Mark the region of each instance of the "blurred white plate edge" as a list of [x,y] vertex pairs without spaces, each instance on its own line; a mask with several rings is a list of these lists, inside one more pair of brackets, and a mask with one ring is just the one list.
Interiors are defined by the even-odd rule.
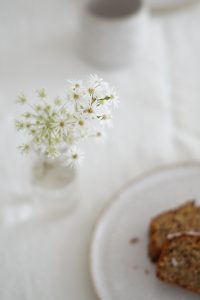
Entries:
[[[109,204],[107,206],[100,215],[96,223],[92,236],[90,249],[89,256],[89,261],[92,283],[93,281],[93,286],[99,299],[104,300],[112,300],[112,297],[105,297],[105,294],[101,291],[105,288],[99,284],[99,275],[95,265],[96,255],[96,251],[98,244],[98,232],[104,224],[104,222],[113,209],[113,207],[117,206],[121,201],[120,197],[130,189],[133,188],[142,182],[142,181],[152,177],[166,172],[175,171],[181,169],[190,170],[188,169],[194,168],[199,169],[200,173],[200,162],[194,161],[184,162],[165,166],[158,168],[156,168],[148,172],[143,173],[142,175],[128,182],[120,189],[116,192],[110,200]],[[180,298],[183,300],[188,299],[189,295],[191,299],[198,299],[199,296],[194,294],[189,293],[183,289],[179,289],[182,291],[186,293],[186,298]],[[175,289],[180,290],[175,287],[169,285],[173,291],[174,287]],[[145,291],[145,295],[144,299],[147,300],[146,293]],[[161,300],[161,298],[156,298],[153,300]],[[174,203],[174,207],[176,207],[177,203]],[[156,281],[158,281],[154,275]],[[198,201],[200,200],[199,197]],[[165,289],[165,283],[164,286]],[[136,298],[137,300],[137,295]],[[127,299],[122,299],[125,300]]]

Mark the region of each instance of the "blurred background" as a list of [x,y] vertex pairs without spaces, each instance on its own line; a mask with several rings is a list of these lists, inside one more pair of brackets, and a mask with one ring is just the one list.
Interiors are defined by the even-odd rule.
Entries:
[[[131,179],[152,168],[176,162],[200,160],[200,128],[199,124],[200,106],[200,4],[198,0],[192,1],[149,0],[144,3],[140,1],[92,0],[88,8],[88,0],[0,0],[0,117],[2,121],[7,113],[15,111],[14,101],[21,90],[32,96],[37,88],[45,87],[51,95],[64,94],[67,79],[85,79],[88,74],[96,73],[115,86],[120,98],[120,109],[115,112],[114,126],[105,145],[94,148],[87,145],[87,155],[81,173],[81,207],[75,215],[66,221],[62,220],[50,224],[34,225],[9,229],[1,228],[0,255],[0,300],[35,299],[69,299],[73,300],[86,299],[96,299],[90,278],[88,262],[89,243],[94,225],[99,214],[116,191]],[[0,158],[1,167],[0,176],[2,187],[17,181],[21,171],[14,169],[16,159],[8,142],[9,136],[5,128],[1,127]]]
[[[199,1],[175,0],[147,0],[140,9],[140,0],[127,0],[123,2],[116,0],[104,1],[96,0],[91,1],[90,6],[96,9],[95,18],[91,17],[86,4],[89,1],[79,0],[22,1],[24,0],[6,1],[0,0],[0,34],[1,38],[0,51],[0,115],[4,114],[14,102],[19,92],[23,91],[32,95],[38,87],[45,87],[52,95],[63,93],[66,80],[84,78],[91,73],[97,73],[116,87],[121,100],[121,108],[116,114],[117,121],[112,136],[122,146],[126,141],[126,134],[131,143],[124,151],[118,146],[119,156],[124,162],[124,168],[125,178],[130,177],[127,173],[127,156],[132,160],[140,161],[138,173],[143,163],[143,153],[151,164],[159,164],[163,161],[195,158],[199,158],[199,131],[198,126],[199,104],[199,76],[200,62],[199,55],[200,39],[198,34],[199,22]],[[145,10],[145,16],[138,18],[138,10]],[[111,12],[116,11],[118,15],[109,17]],[[124,18],[120,16],[119,11],[125,14]],[[108,14],[102,17],[102,11]]]

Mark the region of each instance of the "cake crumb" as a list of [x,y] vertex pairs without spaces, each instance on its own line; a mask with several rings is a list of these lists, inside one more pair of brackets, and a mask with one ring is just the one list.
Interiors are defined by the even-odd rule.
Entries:
[[134,237],[130,239],[130,244],[134,245],[138,243],[139,242],[139,238],[138,237]]
[[150,271],[147,269],[145,269],[145,274],[148,275],[150,274]]
[[134,265],[133,268],[134,270],[138,270],[140,268],[136,265]]

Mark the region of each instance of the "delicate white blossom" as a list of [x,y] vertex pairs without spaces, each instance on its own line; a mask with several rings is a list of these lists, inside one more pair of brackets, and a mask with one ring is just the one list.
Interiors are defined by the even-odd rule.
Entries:
[[75,90],[79,90],[83,88],[83,84],[82,81],[78,80],[70,80],[68,81],[70,85],[70,88]]
[[15,124],[18,131],[25,132],[29,140],[18,147],[22,153],[27,153],[32,150],[37,150],[48,157],[53,158],[61,156],[66,158],[66,163],[75,167],[79,165],[83,158],[83,153],[75,146],[87,138],[94,138],[97,142],[105,139],[105,129],[112,126],[112,109],[118,105],[118,98],[113,88],[96,75],[90,75],[88,80],[85,84],[81,81],[70,81],[64,98],[57,97],[50,101],[44,88],[37,90],[38,102],[34,103],[28,100],[24,94],[20,94],[17,100],[18,103],[25,104],[29,109],[22,113],[20,117]]
[[72,146],[74,147],[71,147],[68,151],[66,155],[67,159],[67,165],[68,165],[72,167],[77,167],[75,168],[79,167],[84,157],[83,151],[82,153],[76,146]]
[[46,92],[44,88],[41,88],[41,89],[37,91],[38,96],[42,99],[46,98],[47,96]]
[[113,105],[114,108],[118,108],[119,104],[119,99],[114,89],[112,88],[109,90],[110,98],[112,101],[111,100],[110,104]]
[[22,104],[22,105],[27,103],[27,98],[22,92],[18,97],[17,101],[16,102],[20,104]]
[[93,85],[91,86],[95,85],[93,86],[101,85],[103,81],[102,77],[101,79],[97,74],[92,74],[89,76],[89,81],[88,79],[89,84]]
[[105,130],[104,131],[101,127],[100,129],[96,129],[95,133],[94,131],[94,136],[97,143],[104,143],[106,139],[106,135]]
[[56,97],[54,100],[54,102],[56,106],[60,106],[62,103],[62,99],[60,97]]
[[29,144],[23,144],[18,147],[21,153],[24,154],[28,154],[30,152],[30,148],[31,149]]

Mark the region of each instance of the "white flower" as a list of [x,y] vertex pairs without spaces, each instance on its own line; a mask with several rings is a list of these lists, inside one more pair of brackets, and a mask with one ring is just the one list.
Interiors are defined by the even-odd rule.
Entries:
[[80,102],[79,106],[79,110],[78,112],[81,116],[83,118],[86,120],[89,120],[96,119],[98,115],[98,109],[99,109],[97,101],[93,101],[91,97],[89,95],[85,95]]
[[97,100],[104,99],[108,94],[109,88],[109,84],[106,82],[102,82],[96,87],[95,92],[95,97],[99,99]]
[[25,122],[21,121],[16,120],[18,121],[15,122],[15,126],[18,132],[19,131],[25,129]]
[[81,100],[82,96],[82,95],[81,91],[70,89],[68,93],[68,99],[74,103],[75,103]]
[[60,151],[59,153],[58,149],[55,149],[57,148],[53,146],[49,146],[47,149],[46,154],[48,158],[52,158],[52,159],[56,158],[60,156]]
[[54,126],[55,126],[54,128],[56,136],[58,135],[59,137],[63,137],[63,135],[67,135],[68,129],[69,129],[68,120],[62,117],[58,117],[58,119],[56,121]]
[[108,127],[109,128],[113,127],[112,115],[106,114],[105,114],[101,116],[101,121],[103,125]]
[[22,93],[18,96],[18,98],[16,102],[23,105],[24,103],[25,105],[28,101],[26,96]]
[[30,152],[31,148],[29,144],[23,144],[17,147],[19,148],[19,149],[22,154],[28,154]]
[[104,143],[106,139],[106,135],[105,130],[101,129],[96,129],[94,132],[95,141],[98,143]]
[[91,74],[89,77],[89,81],[88,79],[89,85],[93,86],[96,86],[102,83],[103,81],[102,77],[101,79],[97,74]]
[[60,97],[56,97],[54,100],[54,102],[56,106],[60,106],[63,102],[61,98]]
[[27,119],[28,119],[34,116],[29,112],[27,112],[23,114],[23,117]]
[[84,157],[83,151],[82,153],[76,146],[72,146],[74,147],[71,147],[68,151],[66,155],[67,159],[67,165],[71,166],[72,167],[76,167],[80,166],[81,163]]
[[85,90],[83,86],[82,81],[69,81],[70,84],[69,87],[67,95],[68,99],[74,103],[75,106],[84,96]]
[[98,77],[98,76],[94,74],[95,75],[90,75],[89,78],[88,83],[85,87],[85,94],[88,94],[91,98],[92,99],[97,98],[99,94],[100,90],[101,87],[103,83],[103,79]]
[[42,88],[38,90],[37,93],[38,97],[42,99],[46,98],[47,96],[46,92],[44,88]]
[[75,113],[74,115],[74,119],[77,127],[82,129],[88,127],[88,126],[90,127],[91,126],[91,122],[90,121],[87,117],[86,113],[82,112],[83,113],[78,112],[80,113]]
[[83,85],[82,81],[78,80],[70,80],[68,81],[70,85],[70,89],[74,90],[79,91],[82,89]]
[[86,119],[89,120],[96,119],[98,115],[98,107],[95,105],[89,105],[85,107],[84,110],[84,114]]
[[113,126],[112,117],[111,113],[107,106],[102,106],[100,110],[99,109],[99,113],[98,117],[100,121],[103,126],[111,127]]
[[114,108],[118,108],[119,104],[119,99],[116,93],[112,87],[109,92],[110,101],[107,103],[113,105]]
[[[111,112],[112,108],[116,106],[118,99],[114,90],[109,85],[96,75],[91,75],[86,83],[79,81],[71,81],[67,93],[67,99],[57,97],[51,101],[47,98],[46,90],[42,89],[37,91],[39,98],[43,100],[38,103],[28,104],[30,111],[27,111],[21,115],[20,119],[15,122],[16,130],[25,132],[28,141],[19,147],[22,153],[27,153],[31,150],[37,149],[40,153],[48,157],[53,158],[61,156],[66,156],[67,163],[72,166],[78,166],[83,158],[82,152],[73,146],[90,137],[98,141],[104,140],[105,136],[105,127],[112,127],[112,116]],[[18,99],[18,103],[25,104],[29,101],[22,93]]]

